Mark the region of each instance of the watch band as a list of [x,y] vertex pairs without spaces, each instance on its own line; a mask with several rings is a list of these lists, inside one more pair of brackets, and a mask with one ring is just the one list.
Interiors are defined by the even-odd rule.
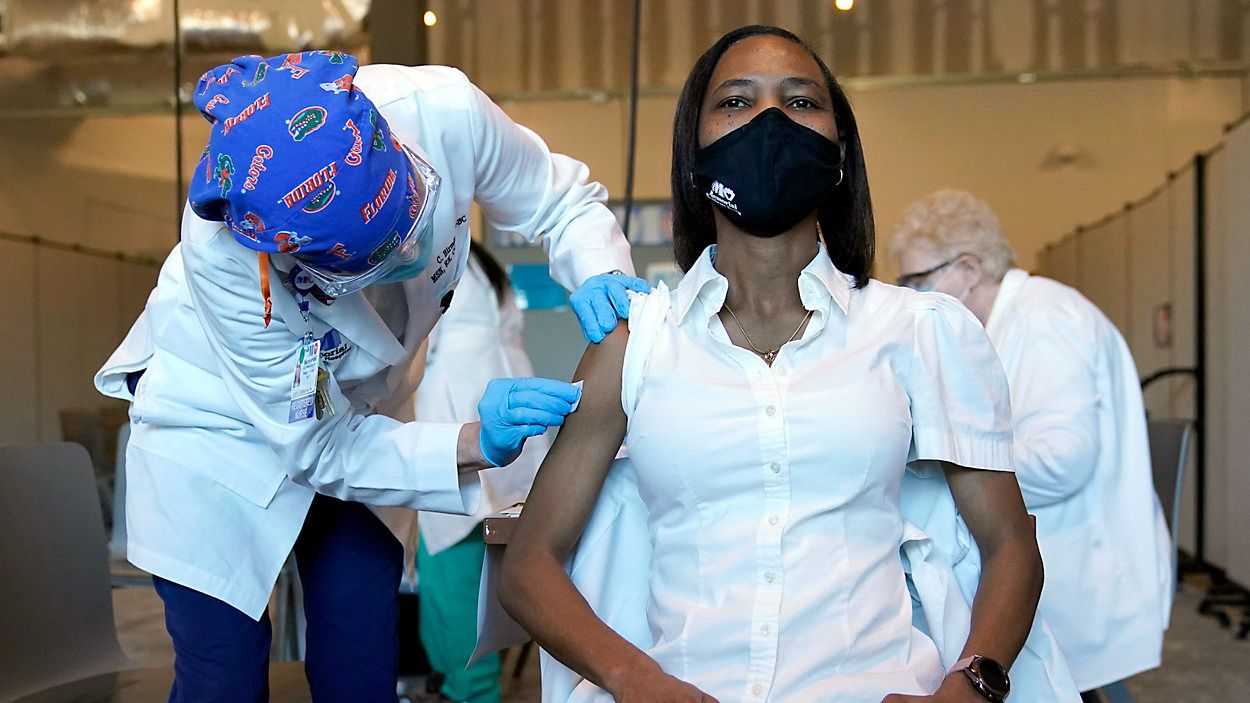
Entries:
[[973,655],[960,660],[951,668],[950,673],[961,672],[975,691],[990,703],[1003,703],[1010,690],[1010,685],[1007,681],[1007,689],[1000,691],[993,688],[984,678],[980,670],[980,663],[987,662],[999,669],[1005,678],[1005,671],[995,662],[980,655]]
[[968,668],[976,658],[977,655],[971,655],[956,662],[950,669],[948,673],[952,673],[964,670]]

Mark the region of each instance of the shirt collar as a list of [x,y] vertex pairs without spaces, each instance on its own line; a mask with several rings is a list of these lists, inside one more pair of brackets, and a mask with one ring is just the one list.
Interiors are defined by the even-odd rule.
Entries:
[[1022,269],[1014,268],[1007,271],[1000,283],[999,289],[987,320],[986,326],[987,330],[996,325],[997,320],[1001,318],[1005,309],[1009,307],[1016,294],[1021,290],[1025,283],[1030,277],[1029,273]]
[[[824,244],[820,242],[818,254],[800,273],[798,283],[801,299],[805,308],[828,314],[831,300],[844,314],[848,314],[852,287],[852,277],[837,270],[826,252]],[[713,266],[717,245],[709,245],[685,275],[676,289],[673,305],[679,324],[684,321],[696,302],[702,299],[711,315],[723,306],[728,287],[728,280]]]

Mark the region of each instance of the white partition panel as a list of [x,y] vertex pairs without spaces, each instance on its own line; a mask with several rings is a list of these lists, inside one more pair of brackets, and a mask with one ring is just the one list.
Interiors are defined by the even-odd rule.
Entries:
[[1070,286],[1077,287],[1078,279],[1078,254],[1077,250],[1078,244],[1076,236],[1069,236],[1053,246],[1050,257],[1051,277],[1056,280]]
[[[1125,214],[1131,234],[1128,247],[1128,295],[1129,331],[1125,336],[1133,355],[1140,378],[1171,366],[1171,348],[1174,343],[1170,326],[1159,318],[1171,315],[1171,277],[1169,201],[1165,192],[1160,191],[1148,200],[1138,204]],[[1153,415],[1165,417],[1170,415],[1169,381],[1160,381],[1147,390],[1145,396],[1147,410]]]
[[1038,275],[1054,279],[1052,271],[1053,265],[1051,262],[1051,256],[1054,245],[1048,245],[1038,252],[1036,256],[1036,264],[1032,272]]
[[1105,221],[1080,231],[1076,236],[1078,273],[1075,287],[1097,306],[1105,311],[1106,302],[1105,282],[1101,274],[1098,262],[1103,248],[1103,240],[1106,233],[1106,223]]
[[[1170,298],[1172,302],[1170,362],[1173,367],[1196,367],[1195,300],[1196,262],[1195,257],[1195,195],[1194,170],[1189,166],[1170,180],[1166,192],[1169,215]],[[1191,554],[1196,554],[1197,495],[1196,486],[1196,445],[1185,471],[1181,494],[1181,514],[1178,523],[1177,538],[1180,548]],[[1171,417],[1196,419],[1197,384],[1194,375],[1173,376],[1152,393],[1168,395],[1168,413]]]
[[1235,323],[1241,302],[1229,293],[1237,288],[1236,278],[1244,275],[1231,257],[1237,250],[1231,239],[1232,233],[1226,224],[1219,193],[1225,192],[1227,152],[1219,151],[1210,158],[1206,173],[1206,257],[1207,263],[1206,332],[1207,348],[1206,361],[1207,385],[1206,406],[1207,438],[1205,499],[1203,507],[1206,540],[1204,556],[1209,563],[1219,567],[1226,566],[1226,542],[1224,535],[1226,476],[1230,467],[1245,463],[1237,439],[1239,434],[1246,435],[1246,428],[1237,426],[1237,416],[1231,412],[1237,390],[1238,358],[1244,345],[1236,333]]
[[1127,222],[1122,216],[1081,232],[1078,236],[1080,243],[1079,272],[1082,292],[1127,336],[1129,324],[1128,316],[1127,263]]
[[[1172,366],[1193,368],[1196,364],[1195,349],[1195,222],[1194,177],[1192,168],[1187,168],[1170,181],[1167,191],[1169,218],[1170,299],[1172,303],[1172,343],[1169,349]],[[1193,376],[1182,376],[1169,381],[1170,413],[1173,417],[1196,418],[1196,384]]]
[[1250,585],[1250,415],[1250,377],[1245,360],[1250,341],[1250,213],[1250,122],[1227,134],[1224,149],[1212,159],[1209,169],[1208,199],[1209,231],[1219,245],[1211,249],[1223,273],[1218,286],[1212,285],[1212,297],[1219,299],[1218,315],[1212,317],[1211,339],[1222,338],[1224,352],[1209,370],[1208,386],[1220,389],[1219,403],[1212,407],[1224,413],[1220,427],[1223,447],[1218,465],[1208,465],[1208,494],[1207,509],[1210,552],[1223,558],[1220,563],[1232,579]]

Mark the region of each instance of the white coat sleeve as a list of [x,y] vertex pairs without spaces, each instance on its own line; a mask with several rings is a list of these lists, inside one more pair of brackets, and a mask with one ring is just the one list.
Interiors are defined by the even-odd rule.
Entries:
[[629,246],[606,204],[607,190],[601,183],[589,180],[589,168],[583,163],[562,154],[552,153],[538,135],[514,122],[477,87],[470,85],[469,115],[475,159],[475,198],[487,222],[497,229],[521,234],[532,242],[541,238],[549,259],[552,278],[571,291],[592,276],[616,270],[633,275]]
[[948,296],[930,293],[917,296],[915,302],[913,357],[907,376],[913,435],[908,467],[916,473],[926,473],[936,469],[933,461],[944,461],[972,469],[1009,471],[1013,469],[1011,415],[1007,381],[991,343],[979,321],[959,302]]
[[1098,460],[1099,446],[1099,400],[1095,375],[1096,361],[1092,356],[1097,348],[1092,330],[1075,315],[1057,309],[1030,311],[1012,323],[1010,334],[999,343],[999,353],[1008,372],[1015,437],[1017,476],[1027,506],[1032,509],[1063,501],[1082,489],[1091,479]]
[[254,257],[251,266],[208,241],[203,243],[183,242],[187,284],[199,320],[208,338],[221,377],[229,393],[245,417],[264,438],[291,479],[332,497],[382,506],[394,506],[461,514],[476,511],[480,487],[477,473],[459,474],[456,453],[460,423],[406,423],[381,415],[362,416],[354,410],[332,380],[330,388],[337,414],[289,423],[290,386],[300,345],[299,336],[276,314],[267,329],[264,325]]

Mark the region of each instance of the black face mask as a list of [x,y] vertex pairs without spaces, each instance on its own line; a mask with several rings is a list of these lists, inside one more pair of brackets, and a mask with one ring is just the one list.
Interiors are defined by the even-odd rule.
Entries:
[[741,127],[696,152],[696,181],[706,197],[719,207],[729,220],[746,232],[759,237],[773,237],[791,229],[818,208],[841,180],[842,150],[839,143],[793,121],[777,108],[769,108]]

